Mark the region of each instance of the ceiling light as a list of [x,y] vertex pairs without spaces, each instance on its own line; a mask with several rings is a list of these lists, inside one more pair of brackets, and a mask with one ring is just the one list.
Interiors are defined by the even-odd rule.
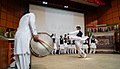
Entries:
[[68,6],[64,6],[64,8],[68,8]]
[[45,1],[41,2],[44,4],[48,4],[49,3]]

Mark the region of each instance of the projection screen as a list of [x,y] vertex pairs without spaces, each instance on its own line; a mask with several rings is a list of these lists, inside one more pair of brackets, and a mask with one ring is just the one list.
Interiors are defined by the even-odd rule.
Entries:
[[73,12],[69,11],[63,10],[52,8],[51,8],[40,6],[30,4],[30,12],[33,12],[35,14],[36,18],[36,23],[37,31],[40,32],[46,32],[50,34],[55,33],[56,33],[57,37],[60,37],[58,36],[63,35],[68,32],[74,31],[77,29],[75,28],[78,24],[79,25],[81,26],[81,30],[83,33],[84,35],[84,14],[82,13]]

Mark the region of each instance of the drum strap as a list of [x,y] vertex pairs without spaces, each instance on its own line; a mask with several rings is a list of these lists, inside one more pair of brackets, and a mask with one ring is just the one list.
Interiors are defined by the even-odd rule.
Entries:
[[39,40],[39,43],[43,45],[48,52],[50,52],[48,48],[41,42]]
[[42,43],[43,41],[43,43],[51,48],[51,46],[42,40],[38,39],[40,43],[41,42]]

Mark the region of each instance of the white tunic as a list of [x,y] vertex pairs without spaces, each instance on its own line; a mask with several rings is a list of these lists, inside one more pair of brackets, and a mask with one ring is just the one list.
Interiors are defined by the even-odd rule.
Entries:
[[86,55],[82,49],[81,49],[83,41],[87,39],[88,37],[89,36],[84,36],[80,37],[76,36],[79,32],[79,30],[75,31],[69,33],[70,35],[69,34],[70,39],[71,39],[75,40],[76,48],[77,49],[80,56],[85,57],[86,57]]
[[82,46],[79,48],[82,48],[83,41],[87,39],[88,37],[89,36],[84,36],[80,37],[76,36],[79,32],[79,30],[71,32],[69,32],[69,35],[70,39],[76,40],[75,41],[75,43],[78,44],[79,42],[79,46]]
[[80,37],[76,36],[79,32],[79,30],[71,32],[69,32],[69,36],[71,40],[72,39],[76,41],[80,41],[79,42],[87,39],[88,37],[89,36],[84,36]]
[[15,35],[15,39],[14,46],[15,50],[14,48],[14,52],[15,56],[17,54],[23,54],[27,53],[30,54],[30,51],[29,46],[30,40],[32,36],[32,34],[37,35],[37,33],[35,23],[35,15],[33,13],[29,13],[25,15],[20,19],[19,26],[17,29],[17,31]]
[[[85,41],[84,40],[83,44],[83,47],[81,47],[85,49],[88,48],[88,44],[85,44],[84,45]],[[88,40],[87,42],[88,43]]]
[[90,48],[97,48],[96,45],[98,42],[97,38],[96,40],[95,38],[95,43],[91,43],[90,46]]

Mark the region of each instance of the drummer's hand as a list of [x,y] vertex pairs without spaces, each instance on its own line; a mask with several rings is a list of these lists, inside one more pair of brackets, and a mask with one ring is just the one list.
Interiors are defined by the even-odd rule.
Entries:
[[39,42],[38,36],[37,35],[33,35],[34,40],[35,42]]
[[34,37],[34,41],[36,42],[39,42],[39,40],[36,40]]

